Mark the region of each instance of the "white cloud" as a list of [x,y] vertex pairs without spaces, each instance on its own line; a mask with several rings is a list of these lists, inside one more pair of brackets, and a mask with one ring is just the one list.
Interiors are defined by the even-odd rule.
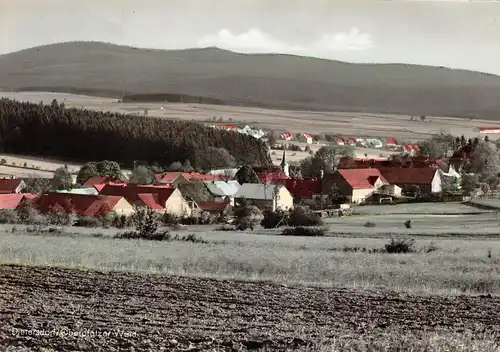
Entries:
[[319,38],[308,45],[296,45],[279,40],[257,28],[251,28],[246,32],[238,34],[234,33],[227,29],[220,30],[217,34],[204,36],[198,42],[198,47],[206,47],[213,46],[237,52],[250,53],[280,53],[315,56],[322,57],[329,57],[331,53],[337,52],[356,51],[364,51],[373,48],[374,44],[371,38],[370,34],[360,32],[357,28],[353,28],[348,32],[328,33],[324,34]]

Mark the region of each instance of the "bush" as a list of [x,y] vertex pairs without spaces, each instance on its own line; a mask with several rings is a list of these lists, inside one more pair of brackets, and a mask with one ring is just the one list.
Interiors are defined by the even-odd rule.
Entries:
[[323,225],[323,221],[320,216],[313,212],[312,212],[310,208],[306,206],[297,206],[290,212],[288,225],[293,226],[319,226]]
[[74,226],[81,227],[86,227],[93,228],[102,227],[104,222],[102,217],[86,216],[84,216],[78,215],[74,224]]
[[376,227],[376,224],[374,222],[368,221],[364,224],[364,227]]
[[392,239],[389,243],[385,245],[386,252],[389,253],[412,253],[416,252],[415,247],[415,240],[413,239]]
[[111,226],[122,229],[124,228],[133,226],[133,217],[124,215],[123,214],[121,215],[117,215],[112,217],[111,220]]
[[326,228],[310,227],[304,227],[300,226],[298,227],[291,227],[284,229],[281,233],[281,235],[286,236],[306,236],[310,237],[325,236],[326,232]]
[[223,226],[214,229],[214,231],[221,231],[225,232],[236,231],[236,228],[234,226],[228,225],[221,225]]
[[272,209],[264,209],[263,214],[264,218],[260,221],[261,226],[267,229],[271,228],[275,228],[288,225],[289,223],[290,213],[281,210],[275,211],[270,210]]
[[0,209],[0,224],[15,224],[19,223],[20,220],[18,215],[16,211],[12,209]]
[[180,222],[178,217],[168,212],[165,212],[161,217],[161,222],[166,226],[171,226],[179,224],[179,222]]
[[34,208],[30,202],[22,202],[16,210],[20,223],[28,225],[44,225],[48,224],[47,218],[38,212],[38,210]]
[[116,235],[115,238],[124,239],[132,239],[151,240],[160,241],[169,239],[170,235],[168,231],[150,233],[146,235],[147,234],[142,234],[138,231],[125,231],[127,232],[123,232]]
[[132,218],[136,228],[136,232],[137,232],[140,238],[149,239],[153,239],[156,235],[156,233],[161,224],[160,218],[157,213],[153,210],[148,208],[143,207],[139,207],[136,211]]
[[75,218],[75,214],[63,211],[51,211],[46,214],[46,217],[49,224],[59,226],[72,226],[74,223],[76,219]]

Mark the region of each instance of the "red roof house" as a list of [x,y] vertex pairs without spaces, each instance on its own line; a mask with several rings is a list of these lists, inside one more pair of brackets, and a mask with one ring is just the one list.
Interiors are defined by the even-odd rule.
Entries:
[[252,168],[257,175],[261,183],[279,183],[283,184],[284,181],[291,178],[285,174],[281,167],[276,165],[273,165],[268,167],[254,167]]
[[315,179],[302,179],[290,178],[284,181],[285,186],[293,196],[295,200],[302,199],[309,199],[313,198],[313,195],[321,193],[321,180]]
[[386,145],[389,146],[396,146],[398,145],[395,139],[393,138],[389,138],[391,137],[387,138],[386,139]]
[[178,189],[171,186],[163,185],[159,186],[153,185],[128,185],[125,187],[107,184],[99,194],[105,195],[120,196],[125,198],[131,204],[148,207],[148,208],[160,211],[166,211],[177,216],[189,216],[191,213],[191,207]]
[[221,202],[214,201],[206,202],[197,202],[198,207],[203,211],[207,211],[207,212],[220,214],[224,212],[229,211],[231,208],[231,204],[229,199],[226,200]]
[[18,178],[3,178],[1,179],[0,180],[0,194],[4,194],[21,193],[21,192],[25,187],[26,189],[26,184],[22,179]]
[[23,200],[28,199],[32,199],[36,197],[38,195],[30,194],[0,194],[0,209],[16,209]]
[[113,211],[120,215],[129,215],[133,213],[134,209],[131,204],[122,197],[116,196],[90,195],[66,193],[51,192],[49,193],[43,194],[33,199],[33,206],[41,212],[45,213],[53,211],[57,211],[70,212],[86,216],[95,216],[99,215],[104,216]]
[[333,173],[325,175],[322,187],[322,193],[326,195],[330,194],[334,188],[337,188],[340,195],[344,197],[348,202],[359,203],[364,201],[371,197],[375,192],[383,190],[386,193],[389,183],[382,175],[378,169],[370,168],[368,169],[340,169]]
[[356,138],[352,137],[348,137],[350,138],[347,138],[347,144],[352,146],[356,146],[357,141]]
[[441,192],[441,179],[440,174],[436,168],[428,167],[415,167],[410,170],[406,168],[380,168],[378,169],[384,178],[392,185],[396,185],[402,188],[406,186],[411,186],[418,185],[422,192],[428,194]]
[[338,145],[344,145],[345,143],[343,138],[341,137],[337,137],[335,140]]

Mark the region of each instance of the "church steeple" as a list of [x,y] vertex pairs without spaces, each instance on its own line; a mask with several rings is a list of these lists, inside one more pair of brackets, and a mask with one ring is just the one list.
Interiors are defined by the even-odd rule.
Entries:
[[283,153],[281,165],[282,171],[286,174],[284,175],[289,176],[289,166],[287,161],[286,160],[286,151],[287,150],[283,149]]

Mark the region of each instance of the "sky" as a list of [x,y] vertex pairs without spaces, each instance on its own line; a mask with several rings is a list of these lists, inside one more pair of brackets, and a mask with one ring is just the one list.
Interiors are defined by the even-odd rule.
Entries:
[[0,0],[0,54],[51,43],[79,40],[101,41],[147,48],[176,49],[213,46],[244,53],[284,53],[354,62],[419,64],[457,68],[500,74],[500,0],[263,0],[9,0]]

